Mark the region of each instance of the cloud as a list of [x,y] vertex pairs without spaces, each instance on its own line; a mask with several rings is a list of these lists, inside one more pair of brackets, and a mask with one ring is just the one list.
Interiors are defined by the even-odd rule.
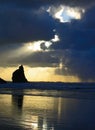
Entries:
[[[22,64],[33,67],[54,67],[58,66],[59,62],[59,59],[57,55],[56,57],[56,52],[54,51],[41,51],[43,50],[37,51],[29,50],[28,45],[27,48],[25,44],[20,45],[22,46],[16,46],[15,44],[15,46],[11,44],[10,43],[7,47],[3,45],[1,49],[0,47],[0,52],[3,48],[3,50],[0,55],[0,65],[1,67],[5,67],[16,66]],[[9,46],[9,50],[8,48]]]
[[72,75],[80,78],[81,81],[94,81],[95,79],[95,57],[94,59],[95,55],[95,49],[91,49],[90,51],[78,51],[80,52],[73,50],[72,50],[68,52],[65,51],[64,54],[64,56],[61,63],[62,63],[62,64],[61,68],[60,66],[56,69],[55,73],[61,75],[69,75],[73,76]]
[[73,7],[62,5],[61,5],[57,7],[55,6],[50,6],[47,11],[48,13],[49,11],[49,13],[54,19],[58,19],[61,23],[70,22],[71,22],[72,19],[81,19],[81,18],[85,11],[85,9],[81,7]]
[[42,9],[40,7],[39,10],[31,9],[26,9],[14,7],[15,8],[8,6],[6,7],[1,7],[0,10],[0,44],[5,43],[20,43],[32,41],[39,40],[50,40],[54,35],[53,29],[55,28],[53,20],[49,14]]
[[58,25],[57,29],[60,40],[61,41],[56,44],[52,44],[51,48],[55,49],[56,50],[63,50],[62,60],[61,61],[63,65],[63,67],[59,68],[61,67],[57,68],[55,73],[65,75],[73,75],[77,76],[83,81],[91,81],[91,80],[95,81],[95,7],[91,8],[92,9],[87,10],[85,14],[81,20],[74,20],[70,23],[62,23],[58,24]]
[[[95,80],[95,44],[95,0],[88,1],[86,0],[77,0],[79,1],[73,0],[51,0],[53,1],[45,0],[23,0],[23,2],[20,0],[9,0],[8,2],[5,0],[1,0],[0,3],[0,60],[0,66],[13,66],[21,64],[27,65],[33,67],[55,67],[56,69],[55,74],[64,75],[72,75],[77,76],[83,81]],[[65,12],[66,13],[68,12],[70,20],[71,21],[64,22],[60,22],[60,18],[58,21],[58,17],[54,17],[56,13],[57,13],[59,9],[58,7],[64,7],[62,6],[68,7],[69,11]],[[32,42],[40,40],[48,41],[41,44],[40,43],[40,48],[44,50],[34,52],[26,49],[24,45],[26,43]],[[54,36],[58,36],[57,37],[56,43],[54,40]],[[67,16],[64,14],[62,17],[67,19]],[[48,8],[52,8],[51,12],[49,12]],[[70,18],[72,16],[73,14],[73,18]],[[70,14],[71,10],[72,14]]]
[[54,67],[58,66],[59,62],[59,61],[58,57],[53,56],[53,52],[48,52],[50,51],[46,52],[37,52],[33,54],[29,54],[31,55],[25,57],[25,56],[21,59],[18,60],[23,64],[28,65],[32,67]]
[[57,23],[56,25],[57,35],[59,36],[60,42],[59,40],[58,44],[53,44],[52,43],[51,48],[58,49],[68,49],[83,50],[89,49],[95,47],[95,20],[95,8],[92,8],[85,12],[85,13],[81,20],[71,20],[70,24],[69,22],[65,23]]
[[77,0],[63,0],[65,1],[61,0],[51,0],[53,1],[49,0],[22,0],[24,1],[20,0],[13,0],[15,1],[11,0],[6,1],[8,0],[0,0],[0,3],[3,4],[7,3],[8,4],[16,5],[22,7],[28,7],[28,8],[32,6],[33,7],[38,7],[44,5],[42,6],[53,5],[57,5],[62,4],[72,6],[86,6],[93,5],[95,2],[94,0],[86,1],[88,0],[82,0],[84,1],[80,0],[75,1]]
[[[88,5],[88,2],[85,0],[81,2],[81,0],[77,1],[67,0],[66,1],[60,0],[51,1],[47,0],[31,0],[23,0],[23,2],[20,0],[9,0],[8,2],[5,0],[0,0],[0,44],[5,43],[20,43],[38,40],[48,40],[52,39],[55,34],[53,30],[55,29],[55,21],[53,17],[47,12],[46,11],[49,7],[53,7],[57,9],[56,7],[63,5],[69,6],[73,5],[73,7],[85,5],[85,6]],[[93,0],[89,1],[89,6],[95,1]],[[75,17],[78,18],[79,14],[77,14],[79,13],[75,14]]]

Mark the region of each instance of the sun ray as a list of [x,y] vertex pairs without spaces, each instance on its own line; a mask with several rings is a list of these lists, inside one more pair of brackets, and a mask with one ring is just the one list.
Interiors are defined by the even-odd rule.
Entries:
[[41,43],[45,42],[43,40],[42,41],[38,41],[27,43],[25,45],[28,50],[33,51],[42,51],[41,44]]

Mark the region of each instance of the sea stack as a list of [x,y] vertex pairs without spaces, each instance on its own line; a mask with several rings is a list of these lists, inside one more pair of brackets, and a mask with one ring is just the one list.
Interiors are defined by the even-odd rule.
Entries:
[[28,82],[26,78],[24,72],[24,68],[22,64],[20,67],[19,65],[19,68],[13,72],[12,77],[12,82],[17,83],[23,83]]

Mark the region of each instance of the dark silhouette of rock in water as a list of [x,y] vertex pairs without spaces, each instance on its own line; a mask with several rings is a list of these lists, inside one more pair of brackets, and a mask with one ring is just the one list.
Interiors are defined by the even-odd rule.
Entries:
[[12,103],[14,107],[16,107],[21,110],[23,106],[23,95],[14,95],[13,93],[12,98]]
[[4,79],[0,78],[0,83],[7,83]]
[[24,73],[24,69],[22,65],[18,67],[20,68],[18,69],[17,70],[13,72],[12,77],[12,81],[15,83],[19,83],[28,82],[26,78]]

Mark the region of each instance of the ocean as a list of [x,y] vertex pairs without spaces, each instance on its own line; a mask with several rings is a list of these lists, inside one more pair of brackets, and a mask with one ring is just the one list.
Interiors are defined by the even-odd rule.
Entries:
[[93,83],[66,83],[54,82],[56,83],[48,82],[35,82],[31,83],[14,83],[0,84],[0,130],[86,130],[95,130],[95,84]]

